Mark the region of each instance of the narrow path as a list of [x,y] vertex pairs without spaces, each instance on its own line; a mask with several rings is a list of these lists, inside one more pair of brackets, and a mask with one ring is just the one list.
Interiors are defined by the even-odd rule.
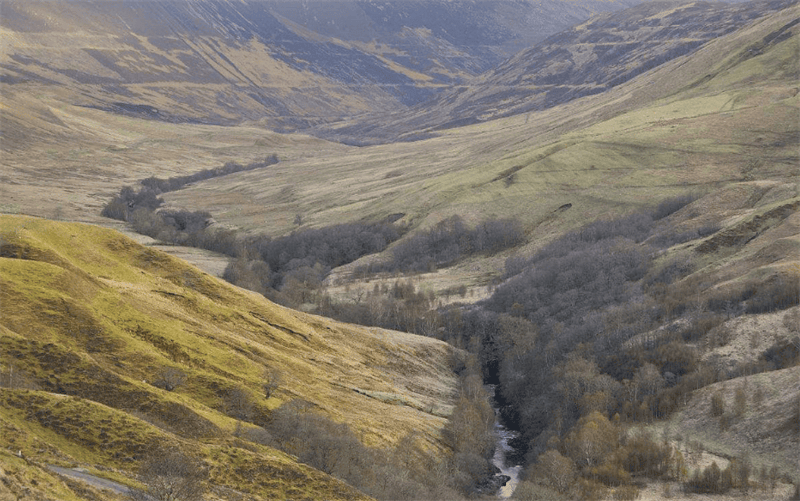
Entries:
[[128,495],[130,491],[129,487],[119,483],[92,475],[80,469],[76,469],[64,468],[51,465],[47,465],[47,468],[56,473],[62,475],[77,479],[87,483],[97,488],[102,489],[110,490],[119,494]]

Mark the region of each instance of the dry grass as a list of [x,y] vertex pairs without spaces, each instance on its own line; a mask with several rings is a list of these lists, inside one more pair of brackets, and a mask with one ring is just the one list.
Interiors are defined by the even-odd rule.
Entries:
[[[691,395],[682,410],[665,422],[656,423],[648,428],[656,435],[672,441],[684,452],[690,470],[707,466],[714,459],[722,469],[732,457],[748,457],[756,468],[777,466],[781,473],[797,480],[797,459],[800,455],[800,440],[798,440],[797,407],[800,402],[800,366],[721,382],[698,390]],[[711,396],[720,391],[724,399],[725,413],[730,415],[730,424],[726,429],[720,428],[720,419],[711,414]],[[747,410],[739,418],[733,414],[735,390],[743,387],[747,398]]]
[[[29,434],[10,444],[13,435],[3,434],[5,447],[20,448],[32,461],[51,462],[59,457],[68,464],[89,464],[105,453],[104,463],[129,471],[130,465],[119,459],[132,455],[109,446],[141,447],[153,441],[145,436],[156,433],[191,444],[199,438],[210,444],[226,440],[236,422],[221,413],[225,389],[242,386],[252,392],[257,416],[293,399],[305,399],[319,412],[336,421],[346,422],[367,445],[390,448],[410,433],[416,433],[435,451],[442,447],[440,433],[452,404],[455,379],[448,366],[451,350],[444,343],[405,334],[346,325],[281,308],[252,293],[237,288],[205,274],[179,260],[140,245],[113,231],[75,223],[61,223],[21,216],[0,216],[3,256],[0,260],[2,301],[2,370],[24,371],[41,389],[75,394],[68,402],[83,409],[78,413],[63,409],[64,419],[39,420],[35,407],[57,407],[59,399],[47,393],[4,390],[6,398],[28,399],[26,404],[4,406],[3,420],[11,426],[26,426]],[[187,374],[187,383],[170,393],[148,385],[163,366],[177,367]],[[260,391],[261,377],[267,367],[281,371],[283,384],[267,400]],[[296,475],[311,475],[308,488],[330,481],[309,469],[281,459]],[[123,419],[125,423],[104,427],[127,435],[116,442],[111,432],[101,437],[99,423]],[[351,494],[331,488],[331,498],[350,498]],[[38,447],[39,442],[54,444],[55,449]],[[264,488],[258,495],[281,492]],[[264,459],[274,468],[274,459]]]
[[[122,186],[151,175],[165,177],[215,166],[231,160],[245,162],[276,152],[282,162],[272,170],[242,173],[201,183],[165,197],[171,204],[192,209],[210,210],[218,221],[250,231],[275,235],[293,231],[296,214],[301,214],[306,228],[351,221],[376,220],[399,212],[407,215],[400,221],[421,229],[456,213],[473,223],[493,216],[518,216],[525,222],[532,248],[590,220],[649,207],[666,197],[742,181],[771,182],[796,192],[798,98],[790,69],[796,66],[796,45],[788,41],[759,56],[741,61],[738,54],[755,41],[787,23],[797,9],[787,9],[749,28],[715,40],[690,57],[680,58],[609,91],[548,110],[441,132],[439,137],[423,141],[360,148],[349,147],[299,135],[278,135],[253,126],[219,127],[138,120],[65,104],[71,98],[56,88],[26,88],[20,85],[4,95],[4,129],[14,133],[5,137],[1,211],[107,224],[98,214],[103,204]],[[483,268],[466,278],[472,283],[486,284]],[[515,171],[514,182],[508,185],[502,174]],[[573,205],[568,211],[553,212],[567,202]],[[207,269],[218,270],[220,261]]]

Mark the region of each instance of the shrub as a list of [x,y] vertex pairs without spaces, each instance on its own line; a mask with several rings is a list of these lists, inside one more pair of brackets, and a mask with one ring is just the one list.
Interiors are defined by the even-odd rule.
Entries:
[[153,385],[167,391],[172,391],[185,383],[187,375],[182,370],[172,367],[165,367],[160,370],[153,382]]
[[130,498],[137,501],[202,501],[205,490],[204,482],[207,476],[207,472],[204,466],[198,461],[194,460],[177,449],[155,450],[145,459],[139,470],[139,481],[146,486],[144,490],[134,489],[130,491]]

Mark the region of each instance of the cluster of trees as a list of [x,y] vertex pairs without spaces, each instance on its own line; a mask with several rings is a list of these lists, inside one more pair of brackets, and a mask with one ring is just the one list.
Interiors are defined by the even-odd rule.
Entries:
[[130,216],[136,209],[143,208],[153,211],[163,204],[163,200],[158,195],[168,192],[177,190],[191,183],[239,172],[263,168],[278,163],[278,157],[273,154],[263,159],[246,165],[242,165],[235,162],[229,162],[220,167],[202,170],[193,174],[182,176],[176,176],[165,179],[151,177],[140,181],[141,188],[137,191],[130,187],[124,187],[117,196],[108,203],[102,210],[102,216],[124,221],[128,221]]
[[638,495],[638,490],[633,481],[634,476],[644,476],[668,480],[679,480],[686,476],[685,461],[681,452],[669,444],[656,441],[646,434],[628,434],[620,424],[618,416],[612,421],[599,411],[592,411],[581,418],[571,430],[565,434],[563,440],[554,435],[549,442],[548,449],[537,457],[537,468],[529,475],[527,480],[563,495],[577,496],[582,499],[599,499],[612,491],[614,499],[635,499]]
[[[338,423],[321,414],[312,403],[298,399],[292,400],[271,411],[259,407],[248,389],[237,387],[221,390],[221,410],[240,421],[234,433],[239,438],[280,449],[295,456],[301,461],[342,480],[377,499],[461,499],[487,490],[495,472],[490,462],[494,445],[493,427],[495,416],[483,383],[477,362],[472,358],[456,352],[453,357],[453,369],[459,373],[458,401],[443,431],[444,440],[454,450],[451,457],[434,457],[427,444],[416,434],[409,434],[393,448],[383,449],[365,446],[346,423]],[[264,389],[268,397],[278,376],[267,370]]]
[[365,255],[380,252],[402,235],[401,230],[389,223],[381,222],[372,224],[360,223],[343,224],[317,229],[300,230],[286,236],[272,239],[266,236],[254,237],[238,242],[238,257],[229,264],[223,274],[223,278],[236,285],[256,291],[281,304],[297,307],[307,303],[323,304],[328,302],[322,286],[331,269],[351,262]]
[[240,251],[240,243],[235,231],[212,226],[213,220],[209,212],[201,211],[171,210],[156,211],[143,207],[139,207],[129,215],[128,221],[137,233],[147,235],[164,242],[206,249],[232,256],[237,255]]
[[496,418],[494,410],[490,404],[490,397],[483,383],[483,378],[477,360],[473,357],[465,357],[462,367],[457,368],[460,372],[460,388],[456,405],[443,430],[444,440],[453,452],[451,481],[463,493],[471,495],[489,493],[497,487],[492,481],[496,469],[491,462],[495,446],[494,426]]
[[341,321],[402,331],[437,338],[442,324],[442,314],[438,308],[438,301],[434,293],[417,288],[411,280],[398,279],[390,286],[384,283],[380,287],[377,283],[372,291],[362,296],[357,296],[353,302],[335,302],[327,294],[323,294],[318,311],[322,314]]
[[[678,261],[655,267],[653,259],[659,248],[713,229],[686,235],[674,233],[664,219],[695,199],[690,197],[667,200],[654,211],[591,224],[557,239],[532,256],[508,258],[504,280],[489,299],[469,307],[441,307],[432,293],[417,289],[409,280],[381,286],[351,303],[335,303],[321,286],[330,269],[382,250],[401,236],[401,230],[389,224],[349,225],[297,232],[282,238],[225,239],[208,232],[206,214],[154,211],[158,201],[154,191],[125,194],[137,209],[129,217],[137,228],[186,242],[225,242],[236,258],[225,271],[225,279],[291,306],[314,302],[318,312],[349,322],[396,329],[440,338],[471,352],[487,380],[498,385],[497,396],[505,422],[521,431],[529,465],[537,464],[525,489],[545,489],[556,497],[575,495],[587,498],[610,489],[617,499],[633,499],[637,493],[631,478],[646,476],[684,481],[687,491],[720,492],[732,487],[746,488],[739,466],[688,475],[680,452],[648,437],[626,435],[624,424],[668,417],[693,390],[749,372],[795,365],[800,358],[800,341],[770,347],[754,365],[723,372],[698,363],[699,353],[689,343],[714,341],[719,326],[732,316],[783,309],[800,303],[797,285],[778,279],[746,286],[702,301],[695,294],[700,284],[690,278],[692,264]],[[448,464],[398,460],[399,454],[367,450],[339,424],[328,422],[298,404],[276,411],[262,435],[313,465],[341,477],[380,499],[386,492],[428,493],[433,480],[441,487],[467,493],[479,492],[489,468],[490,414],[475,371],[462,378],[462,390],[456,410],[445,431],[445,438],[455,454]],[[395,245],[389,260],[360,271],[426,271],[451,264],[469,253],[497,251],[518,243],[523,237],[518,221],[491,220],[471,230],[456,216]],[[412,438],[403,447],[414,450]]]
[[627,430],[617,414],[611,421],[598,411],[593,411],[581,418],[563,438],[551,437],[547,450],[537,457],[537,467],[527,477],[520,492],[520,499],[526,499],[524,494],[530,490],[529,499],[600,499],[610,495],[614,499],[637,499],[639,492],[635,478],[642,477],[678,482],[684,491],[689,493],[720,494],[736,489],[746,494],[752,490],[773,491],[781,477],[778,467],[755,469],[747,458],[733,457],[723,470],[714,462],[704,468],[690,469],[692,449],[701,445],[690,444],[685,455],[680,449],[666,442],[656,440],[646,432],[633,433]]
[[470,229],[459,215],[454,215],[426,231],[422,231],[398,243],[392,250],[390,259],[365,266],[357,270],[357,274],[400,271],[405,272],[426,272],[449,266],[465,256],[483,253],[495,253],[507,248],[517,245],[524,240],[524,232],[521,224],[516,218],[503,218],[487,220]]
[[[615,220],[596,222],[556,240],[530,258],[510,258],[506,264],[506,277],[489,299],[457,313],[441,311],[441,337],[478,355],[483,371],[496,383],[505,421],[520,430],[528,447],[526,461],[540,471],[546,463],[561,475],[540,485],[558,492],[565,485],[577,486],[587,492],[570,494],[591,498],[592,488],[614,489],[628,484],[631,475],[677,478],[679,467],[674,450],[647,445],[649,455],[662,458],[656,468],[635,449],[645,442],[621,440],[619,431],[624,424],[668,417],[693,390],[751,371],[782,367],[797,361],[793,351],[784,359],[777,355],[779,348],[773,347],[763,354],[764,361],[759,367],[741,367],[726,372],[698,363],[699,352],[687,342],[710,341],[719,326],[732,315],[781,309],[798,304],[798,291],[778,280],[746,287],[741,291],[700,301],[696,292],[701,285],[691,280],[676,281],[692,272],[692,264],[674,263],[656,269],[652,256],[657,254],[655,235],[669,231],[662,219],[692,200],[688,198],[664,203],[653,213],[636,214]],[[622,498],[632,491],[628,489],[618,494]],[[738,419],[736,412],[725,418]],[[567,459],[575,469],[564,465]]]
[[176,176],[165,179],[161,179],[154,177],[144,179],[139,183],[144,187],[162,193],[178,190],[191,183],[235,173],[263,168],[279,163],[277,155],[273,154],[262,159],[243,165],[236,162],[227,162],[223,166],[199,171],[193,174],[181,176]]
[[274,289],[284,288],[292,279],[300,281],[316,280],[315,283],[320,283],[331,269],[354,261],[363,256],[380,252],[402,235],[402,230],[387,222],[378,223],[353,223],[336,225],[323,228],[298,231],[286,236],[273,239],[265,236],[251,238],[243,242],[245,254],[250,256],[252,260],[260,260],[268,266],[272,274],[272,278],[266,285]]
[[159,210],[164,200],[158,196],[163,192],[177,189],[189,182],[239,171],[265,167],[278,161],[274,156],[263,161],[244,166],[230,163],[221,168],[206,170],[196,174],[166,179],[148,178],[142,182],[142,188],[137,191],[127,186],[103,209],[103,215],[129,222],[137,232],[165,242],[201,248],[225,254],[235,258],[224,272],[224,278],[237,285],[260,292],[281,303],[296,306],[311,301],[330,269],[353,261],[365,255],[380,252],[402,235],[402,229],[387,222],[368,224],[353,223],[300,231],[275,239],[265,236],[240,238],[235,231],[214,226],[211,214],[205,211]]
[[[239,242],[239,257],[228,265],[223,277],[234,284],[260,292],[276,302],[295,307],[309,303],[316,304],[318,312],[343,321],[395,329],[426,335],[434,335],[439,327],[435,298],[428,293],[416,290],[409,281],[397,281],[391,289],[376,291],[368,297],[368,301],[351,304],[334,303],[324,289],[323,283],[331,269],[351,262],[365,255],[381,252],[403,235],[404,229],[386,222],[372,224],[354,223],[300,231],[279,238],[255,237]],[[453,263],[457,259],[476,252],[496,252],[519,242],[523,235],[520,225],[516,220],[489,220],[469,230],[457,216],[438,224],[435,228],[397,242],[388,261],[359,268],[354,274],[364,275],[381,271],[427,271]]]

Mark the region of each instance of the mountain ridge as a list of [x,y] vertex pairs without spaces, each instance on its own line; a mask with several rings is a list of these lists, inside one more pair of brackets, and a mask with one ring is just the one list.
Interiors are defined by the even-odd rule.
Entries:
[[378,143],[408,134],[412,140],[447,129],[514,115],[540,111],[583,97],[602,93],[678,57],[692,52],[710,41],[744,27],[756,19],[791,6],[791,2],[780,0],[773,2],[753,2],[738,4],[725,4],[702,2],[647,2],[624,10],[595,16],[585,22],[554,35],[520,52],[466,84],[438,94],[422,105],[385,117],[363,117],[351,124],[334,124],[317,128],[321,137],[364,144]]
[[[591,11],[601,11],[627,5],[628,0],[567,2],[556,0],[538,4],[484,0],[477,2],[323,2],[314,3],[208,0],[201,2],[53,2],[7,2],[1,24],[8,47],[1,62],[4,85],[19,86],[23,84],[59,85],[70,91],[71,103],[167,121],[229,124],[258,119],[274,128],[293,129],[369,111],[402,108],[425,99],[441,87],[470,78],[509,55],[508,43],[526,44],[537,35],[518,21],[536,15],[535,26],[549,26],[547,33],[586,18]],[[550,21],[558,10],[567,12],[566,17]]]

